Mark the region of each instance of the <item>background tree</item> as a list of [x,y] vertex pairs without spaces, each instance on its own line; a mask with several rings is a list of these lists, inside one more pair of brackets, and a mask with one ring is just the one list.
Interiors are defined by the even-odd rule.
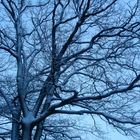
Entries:
[[[23,0],[1,0],[0,9],[1,7],[0,21],[0,48],[1,52],[0,56],[1,62],[0,70],[1,76],[1,86],[0,93],[2,101],[1,108],[8,108],[9,111],[1,110],[1,115],[8,118],[12,124],[10,135],[12,140],[27,140],[51,139],[51,137],[55,139],[74,139],[73,135],[64,127],[57,128],[50,127],[57,122],[55,120],[64,114],[69,115],[81,115],[85,114],[92,115],[94,120],[97,116],[112,125],[117,129],[122,131],[126,134],[133,136],[138,136],[138,130],[136,130],[140,123],[139,101],[140,95],[140,79],[139,46],[140,24],[138,12],[139,12],[139,1],[127,2],[123,2],[119,0],[57,0],[53,0],[34,2]],[[57,121],[60,126],[69,124],[67,119],[62,121]],[[52,121],[52,124],[48,123]],[[56,134],[61,133],[61,135]]]

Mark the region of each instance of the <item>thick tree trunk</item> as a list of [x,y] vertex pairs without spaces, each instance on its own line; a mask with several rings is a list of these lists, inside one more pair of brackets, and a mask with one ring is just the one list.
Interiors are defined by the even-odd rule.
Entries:
[[23,123],[22,134],[22,140],[31,140],[32,135],[32,131],[33,127],[29,124],[25,124],[25,126]]

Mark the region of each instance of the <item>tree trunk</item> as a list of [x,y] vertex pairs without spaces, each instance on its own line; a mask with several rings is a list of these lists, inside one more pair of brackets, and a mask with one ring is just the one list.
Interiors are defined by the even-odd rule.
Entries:
[[32,128],[31,124],[23,124],[22,133],[22,140],[31,140],[32,135],[32,131],[33,127]]
[[12,127],[11,136],[11,140],[19,140],[20,137],[19,132],[20,128],[19,130],[20,126],[20,125],[18,121],[20,121],[20,109],[17,109],[15,114],[14,112],[14,115],[11,117],[13,118],[12,123]]
[[12,124],[12,129],[11,136],[11,140],[19,140],[19,123],[18,123],[15,121],[13,121]]
[[42,122],[40,122],[37,127],[36,132],[34,138],[34,140],[40,140],[41,138],[43,127],[43,125],[44,121]]

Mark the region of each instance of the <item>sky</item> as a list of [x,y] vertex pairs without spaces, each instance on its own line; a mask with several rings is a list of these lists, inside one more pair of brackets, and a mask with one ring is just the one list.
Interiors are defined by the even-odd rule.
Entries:
[[[107,123],[106,123],[100,119],[98,118],[96,119],[97,123],[96,121],[97,126],[99,126],[105,134],[104,137],[104,139],[99,138],[101,137],[95,137],[94,135],[86,134],[86,132],[84,136],[84,134],[81,135],[82,139],[83,140],[135,140],[134,138],[127,136],[125,136],[121,134],[118,132],[117,131],[117,130],[112,127],[114,126],[112,126]],[[93,122],[93,121],[90,116],[84,115],[82,118],[81,123],[85,125],[83,126],[92,126]],[[79,140],[78,138],[77,140]]]

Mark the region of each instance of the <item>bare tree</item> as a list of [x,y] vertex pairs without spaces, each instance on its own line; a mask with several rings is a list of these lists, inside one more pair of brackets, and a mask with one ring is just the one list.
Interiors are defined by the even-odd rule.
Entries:
[[112,125],[118,130],[135,137],[139,134],[136,128],[139,127],[140,112],[139,106],[140,100],[140,72],[139,53],[140,43],[139,39],[140,35],[139,6],[139,1],[125,2],[118,0],[52,0],[35,2],[37,1],[17,0],[1,0],[0,6],[1,10],[0,17],[0,58],[1,62],[0,71],[1,75],[0,90],[0,97],[2,101],[1,105],[3,109],[1,110],[1,116],[8,118],[12,124],[11,132],[4,132],[0,135],[4,139],[5,135],[10,134],[12,140],[21,140],[58,139],[76,139],[67,128],[68,124],[67,120],[59,121],[56,127],[54,118],[63,115],[81,115],[85,114],[92,115],[93,119],[97,116]]

